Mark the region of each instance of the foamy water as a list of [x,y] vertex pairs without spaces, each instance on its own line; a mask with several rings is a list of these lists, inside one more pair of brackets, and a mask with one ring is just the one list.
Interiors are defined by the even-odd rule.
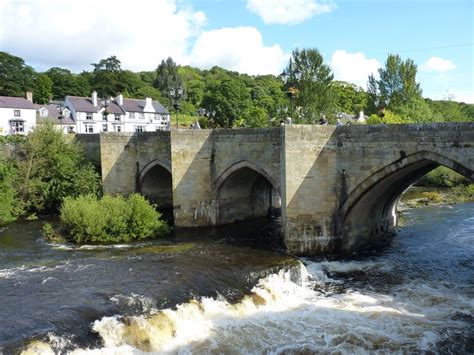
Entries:
[[[382,255],[354,261],[328,261],[316,262],[307,260],[295,267],[289,267],[261,278],[248,295],[233,303],[223,296],[196,298],[173,307],[160,307],[160,295],[145,295],[137,292],[112,294],[107,300],[122,310],[133,309],[135,314],[120,312],[112,316],[102,317],[90,323],[89,327],[100,339],[99,344],[87,347],[76,344],[72,334],[60,335],[51,332],[40,341],[33,341],[23,349],[23,354],[50,354],[64,352],[75,354],[139,354],[146,353],[169,354],[299,354],[303,353],[382,354],[398,354],[432,352],[461,354],[472,353],[474,348],[474,222],[472,215],[474,204],[469,207],[443,208],[432,209],[424,218],[423,211],[409,211],[415,223],[407,225],[396,238],[391,248]],[[158,270],[155,277],[161,278]]]

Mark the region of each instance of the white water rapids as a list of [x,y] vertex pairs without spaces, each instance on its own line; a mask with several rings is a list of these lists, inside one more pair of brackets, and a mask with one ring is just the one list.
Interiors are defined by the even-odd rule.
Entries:
[[410,353],[459,354],[474,353],[474,203],[454,208],[448,206],[408,212],[413,224],[403,228],[387,252],[357,261],[331,261],[315,262],[305,259],[305,264],[275,273],[261,279],[247,296],[233,305],[221,297],[200,297],[172,308],[159,309],[156,300],[134,293],[113,295],[108,299],[112,303],[139,307],[142,311],[136,316],[115,315],[101,318],[91,323],[90,328],[101,340],[97,347],[85,348],[75,344],[67,337],[51,333],[42,341],[32,341],[23,349],[23,354],[51,354],[66,352],[72,354],[246,354],[405,354]]

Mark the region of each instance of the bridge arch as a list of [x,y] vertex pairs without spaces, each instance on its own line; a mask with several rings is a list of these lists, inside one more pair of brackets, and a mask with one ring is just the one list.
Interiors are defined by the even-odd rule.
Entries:
[[172,209],[173,205],[172,176],[171,165],[167,162],[159,159],[155,159],[147,164],[138,174],[138,188],[139,192],[149,199],[152,202],[157,204],[159,209],[162,211]]
[[396,208],[401,195],[416,181],[430,171],[441,165],[445,166],[473,180],[474,175],[473,171],[452,159],[434,152],[426,151],[421,151],[410,155],[401,154],[401,158],[375,172],[356,187],[342,204],[338,211],[336,219],[336,234],[342,238],[341,248],[343,253],[348,253],[378,244],[381,240],[380,236],[394,232],[397,222]]
[[224,171],[216,180],[214,184],[214,188],[217,205],[217,224],[223,224],[232,223],[239,220],[243,220],[264,217],[280,209],[281,205],[280,194],[280,190],[276,181],[266,170],[247,160],[243,160],[233,164]]

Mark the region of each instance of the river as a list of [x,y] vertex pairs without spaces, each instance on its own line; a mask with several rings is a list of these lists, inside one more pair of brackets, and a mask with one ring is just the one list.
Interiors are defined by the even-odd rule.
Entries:
[[192,353],[346,354],[359,353],[444,353],[461,354],[474,353],[474,203],[449,206],[430,206],[404,211],[404,224],[390,246],[384,252],[349,261],[303,260],[304,264],[274,248],[270,250],[263,248],[268,237],[258,241],[261,232],[248,232],[247,237],[237,236],[237,227],[211,231],[186,231],[173,239],[130,245],[77,247],[47,243],[40,237],[38,221],[11,224],[0,231],[0,353],[48,354],[57,353],[89,354]]

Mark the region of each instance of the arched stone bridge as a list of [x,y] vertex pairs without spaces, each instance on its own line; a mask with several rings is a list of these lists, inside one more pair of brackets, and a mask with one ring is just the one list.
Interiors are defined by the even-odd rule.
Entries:
[[376,244],[381,237],[394,231],[397,223],[395,211],[400,196],[412,183],[437,166],[444,165],[474,180],[474,123],[448,123],[442,124],[371,126],[362,125],[345,127],[296,125],[265,129],[202,130],[173,130],[169,132],[139,133],[107,133],[95,138],[78,136],[91,153],[98,147],[105,193],[126,194],[139,191],[166,208],[173,209],[175,226],[192,227],[218,225],[267,215],[269,208],[281,208],[285,245],[290,252],[301,255],[348,254]]

